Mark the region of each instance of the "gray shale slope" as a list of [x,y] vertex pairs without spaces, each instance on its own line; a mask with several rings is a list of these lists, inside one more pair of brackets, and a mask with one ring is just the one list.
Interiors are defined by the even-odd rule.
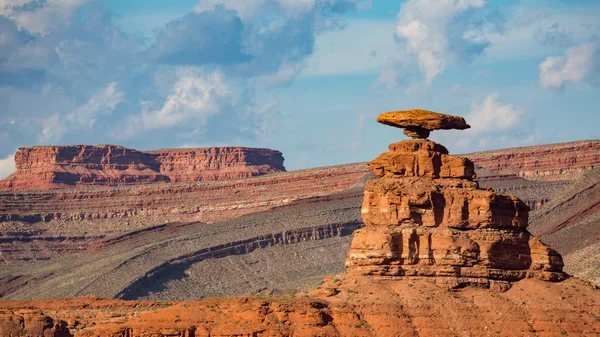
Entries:
[[374,176],[368,175],[347,190],[327,196],[307,199],[267,211],[217,223],[172,223],[137,231],[106,241],[81,253],[50,260],[10,266],[0,271],[0,280],[4,280],[2,289],[4,299],[33,299],[62,298],[89,295],[112,298],[136,299],[140,298],[172,300],[179,299],[191,299],[220,295],[236,295],[293,291],[316,286],[325,275],[343,272],[343,263],[354,230],[362,226],[360,219],[360,207],[365,183]]
[[[136,230],[121,236],[103,241],[76,254],[46,260],[6,266],[0,270],[0,299],[42,299],[93,295],[110,298],[176,300],[186,300],[218,296],[283,293],[312,288],[319,284],[324,276],[344,272],[344,262],[354,230],[361,227],[360,211],[365,183],[375,175],[367,174],[350,188],[331,195],[306,199],[266,211],[216,223],[169,223]],[[533,215],[533,231],[537,230],[536,213],[542,214],[556,200],[568,199],[564,192],[573,193],[589,185],[567,181],[548,182],[527,180],[514,176],[504,176],[482,169],[477,169],[481,186],[516,195],[537,210]],[[573,267],[567,265],[567,270],[575,272],[583,260],[590,260],[573,255]],[[594,245],[585,246],[587,253]],[[594,268],[586,265],[586,272]]]

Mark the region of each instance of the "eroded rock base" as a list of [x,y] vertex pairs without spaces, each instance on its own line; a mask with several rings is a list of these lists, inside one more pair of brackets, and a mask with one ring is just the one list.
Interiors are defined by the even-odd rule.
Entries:
[[361,212],[365,227],[356,232],[346,263],[349,272],[355,275],[415,278],[433,278],[437,283],[446,285],[451,288],[460,288],[468,285],[481,286],[499,290],[509,289],[511,283],[529,277],[534,277],[549,281],[562,281],[568,276],[562,272],[563,263],[560,255],[527,232],[529,207],[515,197],[480,189],[475,181],[474,164],[468,159],[449,155],[443,146],[427,140],[408,140],[389,145],[390,152],[384,153],[368,164],[380,178],[367,183]]

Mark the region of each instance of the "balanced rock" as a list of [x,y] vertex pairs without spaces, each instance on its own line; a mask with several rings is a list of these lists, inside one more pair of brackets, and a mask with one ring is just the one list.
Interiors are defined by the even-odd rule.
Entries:
[[443,114],[421,109],[413,109],[411,110],[386,112],[380,115],[377,120],[380,123],[396,127],[405,129],[404,134],[415,139],[424,139],[428,138],[431,131],[436,130],[446,130],[455,129],[462,130],[471,128],[462,117]]
[[[474,166],[469,159],[449,155],[445,146],[426,140],[414,139],[389,145],[390,152],[384,153],[369,163],[370,168],[381,178],[367,182],[362,208],[362,219],[366,226],[356,232],[346,262],[349,272],[361,275],[375,275],[387,277],[422,278],[427,277],[452,288],[470,285],[482,286],[502,290],[509,288],[512,283],[528,277],[535,277],[550,281],[560,281],[568,276],[562,272],[563,263],[560,255],[527,232],[529,207],[515,197],[481,189],[475,181]],[[450,127],[453,119],[441,119],[431,124],[424,122],[420,125],[432,127]],[[456,122],[457,128],[467,124],[461,119],[463,124]],[[390,121],[384,114],[378,119]]]

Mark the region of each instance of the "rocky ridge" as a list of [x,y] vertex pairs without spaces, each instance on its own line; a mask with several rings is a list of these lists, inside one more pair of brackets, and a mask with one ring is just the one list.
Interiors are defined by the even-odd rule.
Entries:
[[586,172],[598,167],[600,163],[600,140],[587,140],[574,142],[504,149],[473,153],[467,155],[475,164],[501,175],[515,175],[530,180],[574,180],[579,178]]
[[173,182],[236,179],[284,171],[282,152],[268,149],[233,147],[224,147],[189,149],[170,149],[142,152],[115,145],[74,145],[72,146],[36,146],[29,148],[20,148],[15,155],[16,172],[0,182],[0,190],[42,190],[73,187],[138,185],[159,182]]
[[54,258],[84,250],[94,243],[130,232],[149,228],[171,222],[217,222],[290,204],[294,202],[327,195],[341,191],[355,184],[368,174],[368,167],[362,163],[273,174],[243,179],[184,183],[166,183],[119,187],[97,187],[86,189],[66,189],[39,191],[0,192],[0,260],[5,263]]
[[[156,302],[113,302],[92,298],[58,301],[0,302],[0,330],[13,336],[32,334],[62,336],[72,333],[78,336],[334,336],[408,336],[485,335],[516,336],[597,335],[600,331],[600,310],[595,303],[600,300],[600,291],[576,279],[566,279],[559,255],[527,233],[528,208],[517,198],[479,189],[473,178],[473,164],[467,159],[449,155],[443,146],[424,140],[411,140],[390,145],[390,151],[370,162],[370,166],[380,178],[366,183],[362,211],[366,227],[356,233],[346,263],[348,273],[326,279],[321,287],[301,297],[274,298],[266,297],[221,298],[181,303],[163,303],[161,309]],[[33,308],[38,319],[25,318],[24,307]]]

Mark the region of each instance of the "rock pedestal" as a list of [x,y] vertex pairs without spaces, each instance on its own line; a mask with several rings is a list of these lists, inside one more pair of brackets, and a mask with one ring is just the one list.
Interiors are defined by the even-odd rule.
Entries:
[[449,155],[447,149],[441,145],[428,140],[414,139],[391,144],[390,150],[369,163],[370,168],[381,178],[368,182],[365,190],[361,216],[366,226],[356,232],[346,262],[348,272],[355,274],[388,277],[421,278],[429,277],[452,288],[474,285],[503,290],[509,288],[511,283],[527,277],[535,277],[550,281],[560,281],[568,276],[562,272],[563,263],[560,255],[527,232],[529,207],[515,197],[480,189],[475,181],[474,164],[468,159]]

